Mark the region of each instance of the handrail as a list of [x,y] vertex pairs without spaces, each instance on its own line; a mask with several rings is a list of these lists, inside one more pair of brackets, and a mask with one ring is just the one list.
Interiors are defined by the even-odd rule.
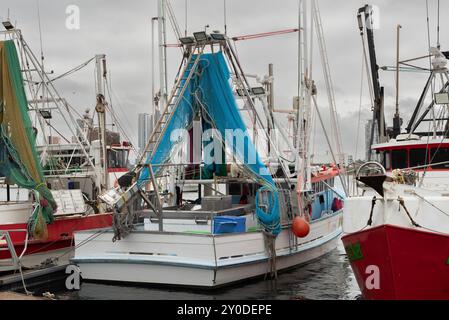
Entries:
[[[12,257],[17,259],[19,261],[15,262],[16,265],[20,264],[20,261],[24,255],[27,250],[28,244],[28,236],[29,234],[27,229],[10,229],[6,230],[0,230],[0,235],[8,235],[7,240],[8,241],[6,242],[11,241],[11,243],[7,243]],[[11,234],[13,232],[25,232],[26,234],[24,246],[24,248],[19,256],[16,254],[14,244],[11,238],[10,232]],[[14,254],[10,251],[13,249],[14,250]]]
[[376,161],[369,161],[360,166],[357,171],[356,175],[356,179],[358,179],[360,177],[360,173],[361,169],[367,166],[372,165],[376,165],[381,169],[383,174],[385,175],[387,174],[385,169],[383,165]]

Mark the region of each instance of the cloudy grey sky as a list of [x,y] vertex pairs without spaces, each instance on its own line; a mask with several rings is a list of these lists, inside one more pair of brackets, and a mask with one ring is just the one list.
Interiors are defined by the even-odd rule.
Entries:
[[[60,74],[99,53],[106,53],[113,87],[116,97],[114,104],[122,123],[137,142],[137,113],[151,112],[151,18],[157,15],[157,0],[69,0],[39,0],[46,68]],[[362,49],[356,18],[356,10],[365,4],[365,0],[319,0],[342,132],[345,152],[354,154],[356,143],[359,104]],[[396,25],[402,24],[401,59],[425,55],[427,51],[426,0],[372,0],[371,4],[377,5],[380,10],[380,29],[376,31],[376,45],[379,65],[395,65]],[[239,42],[237,46],[239,56],[247,73],[263,75],[267,73],[267,65],[273,62],[275,67],[276,108],[290,108],[297,84],[297,34],[280,36]],[[298,0],[227,0],[227,14],[228,34],[235,36],[297,27],[297,16]],[[0,18],[5,19],[9,9],[11,21],[16,21],[34,52],[39,52],[39,38],[36,0],[2,0],[0,4]],[[56,84],[60,92],[80,111],[95,104],[93,65],[68,78],[60,80]],[[206,24],[210,24],[210,30],[223,30],[223,0],[187,0],[188,33],[203,29]],[[406,115],[411,112],[426,78],[425,74],[402,74],[401,79],[401,111]],[[394,72],[381,72],[381,82],[386,88],[387,119],[392,117],[394,102]],[[81,22],[80,30],[68,30],[65,26],[67,5],[79,5]],[[367,91],[365,89],[361,116],[362,122],[358,149],[360,157],[363,147],[363,124],[370,116],[370,105]],[[184,31],[185,19],[185,0],[171,0],[180,26]],[[437,0],[429,0],[432,44],[436,43],[436,22]],[[173,77],[181,58],[178,48],[169,49],[169,74]],[[320,67],[316,67],[315,76],[319,89],[323,94],[318,98],[323,108],[327,107]],[[448,20],[441,19],[441,47],[447,50]],[[441,1],[441,12],[445,12],[449,6],[446,1]],[[324,143],[323,138],[317,138],[318,150]],[[168,43],[174,43],[174,37],[170,31]],[[319,62],[319,56],[315,55],[314,61]]]

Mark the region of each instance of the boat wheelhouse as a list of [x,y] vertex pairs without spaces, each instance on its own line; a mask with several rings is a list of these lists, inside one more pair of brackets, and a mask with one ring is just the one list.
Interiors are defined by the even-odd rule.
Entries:
[[391,171],[397,169],[412,169],[419,172],[422,171],[435,171],[449,170],[449,139],[440,137],[433,138],[425,137],[405,140],[407,139],[401,140],[399,136],[398,139],[393,139],[386,143],[373,145],[372,150],[380,154],[383,161],[384,166],[387,171]]

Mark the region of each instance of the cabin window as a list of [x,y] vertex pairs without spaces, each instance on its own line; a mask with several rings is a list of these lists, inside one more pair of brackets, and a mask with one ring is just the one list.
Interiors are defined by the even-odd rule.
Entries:
[[415,167],[424,166],[428,164],[428,150],[426,149],[420,148],[422,149],[411,149],[410,152],[410,167]]
[[[441,169],[449,169],[449,148],[433,148],[431,154],[432,164],[436,164],[438,165],[432,165],[432,168]],[[441,163],[441,164],[437,164],[439,163]]]
[[406,168],[408,167],[407,160],[407,150],[393,150],[392,153],[392,168],[395,169],[401,169]]

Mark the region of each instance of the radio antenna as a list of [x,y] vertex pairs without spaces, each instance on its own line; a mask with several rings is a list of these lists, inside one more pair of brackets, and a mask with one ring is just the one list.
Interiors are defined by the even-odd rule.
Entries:
[[226,0],[223,0],[224,10],[224,32],[226,36],[227,34],[227,11]]
[[437,47],[439,50],[441,46],[440,43],[440,0],[438,0],[437,17]]

